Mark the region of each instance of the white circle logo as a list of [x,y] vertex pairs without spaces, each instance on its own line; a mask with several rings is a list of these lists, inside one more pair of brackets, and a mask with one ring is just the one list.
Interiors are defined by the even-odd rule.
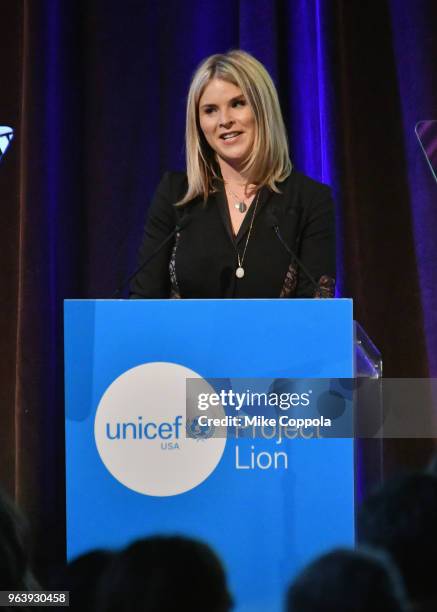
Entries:
[[[186,412],[190,402],[195,402],[197,398],[187,397],[186,378],[198,379],[203,391],[210,393],[215,391],[199,374],[181,365],[164,362],[154,362],[141,365],[126,371],[111,384],[102,396],[96,412],[94,431],[97,448],[104,465],[114,477],[125,486],[137,492],[153,496],[170,496],[186,492],[202,483],[214,470],[222,457],[226,443],[225,437],[216,438],[206,435],[187,437],[186,430],[187,423]],[[219,406],[210,416],[223,417],[225,412]]]

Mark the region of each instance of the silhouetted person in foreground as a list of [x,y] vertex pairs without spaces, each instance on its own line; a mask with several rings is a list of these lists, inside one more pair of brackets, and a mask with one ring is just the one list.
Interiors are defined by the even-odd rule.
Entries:
[[0,488],[0,590],[30,590],[38,588],[37,583],[33,575],[30,567],[28,534],[26,521],[17,508],[4,492]]
[[206,544],[183,537],[152,537],[134,542],[116,556],[100,582],[97,608],[97,612],[180,612],[186,610],[192,612],[228,612],[232,607],[232,601],[228,590],[224,571],[220,561],[213,551]]
[[[17,590],[22,591],[36,590],[41,588],[35,579],[30,567],[28,534],[26,521],[17,508],[0,488],[0,590],[9,591]],[[5,607],[1,610],[14,610],[19,608],[11,607]],[[22,605],[19,609],[23,611],[31,608]]]
[[298,576],[289,589],[286,608],[287,612],[406,612],[406,602],[399,574],[387,559],[371,551],[338,549],[324,555],[307,566]]
[[50,588],[54,590],[68,590],[70,594],[69,601],[69,608],[70,612],[95,612],[96,606],[97,589],[100,579],[111,563],[115,556],[115,553],[104,550],[94,550],[76,558],[65,567],[60,570],[50,584]]
[[368,498],[363,504],[358,521],[359,542],[386,550],[400,570],[408,594],[416,610],[437,610],[437,477],[431,474],[419,473],[402,477],[385,484],[380,491]]

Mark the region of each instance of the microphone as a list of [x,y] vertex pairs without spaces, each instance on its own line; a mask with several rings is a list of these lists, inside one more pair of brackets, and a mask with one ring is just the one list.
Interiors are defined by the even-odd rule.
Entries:
[[306,277],[310,282],[314,290],[315,295],[322,295],[321,290],[320,284],[316,281],[306,267],[289,246],[284,239],[280,233],[278,220],[273,210],[268,210],[268,224],[274,231],[279,240],[298,267],[302,270]]
[[111,296],[110,300],[117,298],[121,291],[143,268],[147,266],[172,238],[179,232],[186,228],[191,221],[191,215],[188,214],[184,214],[170,234],[169,233],[166,237],[156,248],[135,270],[129,277],[127,277]]

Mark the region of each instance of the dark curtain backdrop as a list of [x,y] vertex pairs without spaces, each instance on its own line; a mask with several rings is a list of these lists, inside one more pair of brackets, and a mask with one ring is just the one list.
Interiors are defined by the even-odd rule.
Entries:
[[[206,55],[239,47],[252,53],[268,67],[278,86],[290,140],[292,160],[298,169],[332,185],[337,203],[339,295],[355,298],[355,315],[384,354],[385,376],[418,377],[437,376],[437,187],[416,140],[413,127],[418,120],[437,118],[437,3],[433,0],[195,0],[158,2],[154,0],[0,0],[0,125],[12,125],[17,135],[0,166],[2,270],[1,295],[1,481],[30,515],[41,559],[58,559],[63,553],[64,487],[62,305],[63,298],[107,298],[134,267],[148,202],[164,170],[184,168],[183,132],[186,92],[193,69]],[[428,458],[430,443],[399,441],[385,444],[385,473],[403,465],[421,465]]]

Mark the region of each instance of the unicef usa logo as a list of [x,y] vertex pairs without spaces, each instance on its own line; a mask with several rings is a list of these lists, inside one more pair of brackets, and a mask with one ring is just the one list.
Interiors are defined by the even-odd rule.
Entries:
[[[186,410],[191,401],[195,402],[196,398],[187,397],[186,378],[204,380],[197,373],[181,365],[165,362],[154,362],[135,367],[125,372],[110,385],[103,395],[97,408],[94,427],[96,445],[102,461],[112,476],[125,486],[139,493],[154,496],[172,496],[191,490],[206,480],[218,465],[225,449],[227,439],[212,437],[212,431],[199,428],[195,421],[186,421]],[[206,393],[213,391],[207,382],[203,381]]]

